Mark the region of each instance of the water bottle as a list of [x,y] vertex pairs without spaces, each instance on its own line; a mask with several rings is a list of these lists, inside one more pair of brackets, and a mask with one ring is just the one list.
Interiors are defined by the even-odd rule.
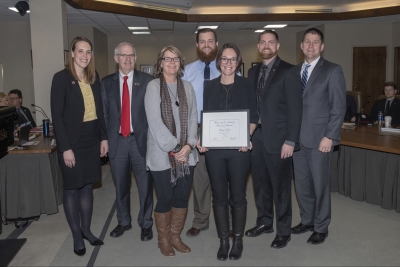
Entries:
[[49,137],[50,135],[50,126],[49,128],[50,120],[48,119],[43,119],[43,136],[45,137]]
[[381,127],[382,126],[383,118],[383,112],[381,111],[379,111],[378,116],[378,126]]

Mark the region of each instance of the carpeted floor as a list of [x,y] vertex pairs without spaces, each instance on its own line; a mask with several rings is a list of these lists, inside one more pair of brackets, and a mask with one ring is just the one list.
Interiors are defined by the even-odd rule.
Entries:
[[[95,249],[86,241],[87,254],[80,258],[73,253],[73,246],[72,237],[61,206],[58,214],[46,216],[42,215],[39,220],[32,223],[21,233],[14,232],[14,225],[4,226],[0,239],[4,239],[11,235],[14,238],[27,238],[26,242],[10,264],[10,266],[400,266],[399,252],[400,232],[400,214],[392,210],[385,210],[378,206],[352,200],[336,193],[332,193],[332,220],[329,230],[329,236],[323,245],[314,246],[306,243],[310,233],[299,235],[292,235],[292,239],[286,248],[278,250],[272,249],[270,245],[275,236],[275,233],[253,238],[245,237],[243,257],[238,261],[231,261],[221,262],[216,259],[216,253],[219,246],[213,214],[211,213],[209,230],[202,232],[198,237],[190,238],[183,233],[182,239],[193,251],[188,255],[177,253],[175,257],[164,257],[159,251],[157,244],[157,232],[153,225],[154,237],[151,241],[144,242],[140,240],[140,231],[135,218],[138,212],[138,199],[136,185],[133,179],[131,199],[132,223],[133,229],[127,232],[119,238],[110,238],[109,233],[117,224],[114,208],[115,192],[110,170],[108,165],[102,167],[103,175],[102,186],[94,191],[95,200],[92,224],[92,231],[97,235],[104,238],[105,245]],[[247,188],[248,210],[246,230],[255,225],[256,211],[254,202],[252,182],[250,177]],[[300,222],[298,206],[293,189],[293,226]],[[184,231],[191,227],[193,216],[192,198],[190,198],[189,212]]]

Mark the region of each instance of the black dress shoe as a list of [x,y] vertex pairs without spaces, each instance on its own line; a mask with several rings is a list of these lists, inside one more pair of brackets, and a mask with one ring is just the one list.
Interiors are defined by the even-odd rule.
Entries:
[[245,232],[245,235],[249,237],[255,237],[260,236],[260,235],[265,233],[265,234],[274,232],[273,226],[268,226],[260,224],[258,224],[258,225],[250,229]]
[[124,226],[120,225],[117,225],[117,226],[110,234],[111,237],[115,237],[115,238],[120,236],[123,235],[124,232],[129,230],[133,228],[132,227],[130,223],[129,225]]
[[315,245],[322,244],[328,236],[328,233],[323,233],[315,232],[315,230],[308,240],[307,243]]
[[272,243],[271,242],[271,247],[274,248],[278,249],[286,247],[287,244],[291,239],[290,235],[286,236],[284,236],[276,235],[276,236]]
[[141,241],[147,241],[152,239],[153,238],[153,234],[151,226],[150,228],[142,228],[141,231]]
[[86,252],[86,248],[82,248],[84,249],[75,250],[74,248],[74,253],[79,256],[84,256]]
[[300,234],[304,233],[308,231],[314,231],[314,225],[305,225],[301,223],[298,224],[298,225],[292,228],[291,229],[291,233],[294,234]]
[[87,240],[92,246],[97,246],[104,245],[104,242],[102,240],[98,239],[92,242],[90,242],[90,240],[86,237],[82,231],[81,232],[82,238]]

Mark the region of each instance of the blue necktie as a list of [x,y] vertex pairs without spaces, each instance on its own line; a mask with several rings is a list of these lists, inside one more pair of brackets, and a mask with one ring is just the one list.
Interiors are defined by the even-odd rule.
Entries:
[[208,62],[205,63],[204,76],[204,81],[209,81],[210,79],[210,65],[209,67],[210,63]]
[[303,93],[305,88],[306,87],[308,74],[308,69],[311,65],[310,64],[306,64],[306,66],[303,72],[302,77],[302,83],[303,85],[302,88]]

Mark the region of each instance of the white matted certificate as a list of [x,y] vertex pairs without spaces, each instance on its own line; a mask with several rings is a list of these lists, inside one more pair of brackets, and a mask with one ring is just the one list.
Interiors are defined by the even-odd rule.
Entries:
[[201,118],[201,138],[200,143],[201,145],[210,149],[238,149],[242,147],[250,148],[249,137],[249,110],[236,110],[232,111],[202,111]]

